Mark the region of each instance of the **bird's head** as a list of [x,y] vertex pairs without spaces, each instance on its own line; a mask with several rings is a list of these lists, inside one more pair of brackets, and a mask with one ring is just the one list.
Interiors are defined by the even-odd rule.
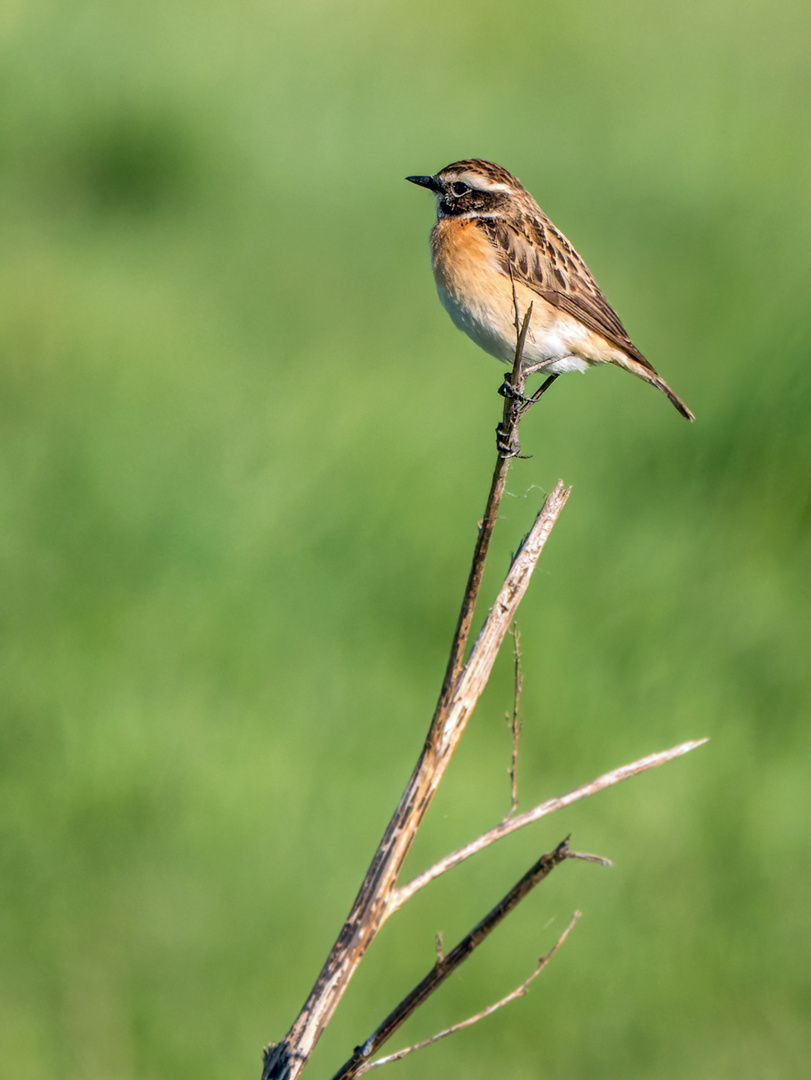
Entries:
[[438,217],[483,217],[499,215],[505,206],[527,194],[520,182],[499,165],[479,159],[467,159],[447,166],[433,176],[407,176],[407,180],[433,192],[437,198]]

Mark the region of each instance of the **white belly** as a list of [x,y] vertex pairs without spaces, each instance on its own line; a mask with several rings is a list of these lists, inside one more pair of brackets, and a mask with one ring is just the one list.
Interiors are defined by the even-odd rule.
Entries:
[[[451,293],[437,280],[437,290],[440,301],[456,326],[470,337],[483,350],[505,363],[513,364],[515,353],[516,333],[514,323],[505,317],[504,304],[492,307],[477,301],[469,295],[462,298]],[[540,314],[540,304],[536,301],[524,349],[524,361],[526,365],[544,364],[543,370],[553,375],[573,371],[585,372],[595,363],[572,351],[587,342],[578,342],[577,324],[573,327],[571,318],[552,319],[545,326],[535,313],[536,308]]]

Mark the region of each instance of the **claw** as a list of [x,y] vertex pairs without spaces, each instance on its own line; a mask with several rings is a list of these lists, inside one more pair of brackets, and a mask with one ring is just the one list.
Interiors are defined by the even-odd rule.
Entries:
[[499,455],[503,458],[508,458],[520,456],[521,448],[517,438],[510,439],[502,423],[499,423],[496,428],[496,444]]
[[498,390],[498,394],[503,397],[526,404],[533,400],[514,388],[509,377],[505,377]]

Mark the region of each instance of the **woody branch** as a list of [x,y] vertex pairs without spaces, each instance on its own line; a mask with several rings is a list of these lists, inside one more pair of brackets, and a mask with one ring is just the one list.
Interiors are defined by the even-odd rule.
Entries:
[[505,582],[466,663],[463,662],[487,552],[511,461],[518,451],[517,429],[526,407],[521,359],[532,309],[527,310],[518,336],[511,382],[513,392],[505,395],[502,419],[497,430],[498,455],[484,514],[480,523],[471,568],[437,706],[419,760],[380,843],[346,921],[303,1008],[283,1042],[266,1048],[262,1080],[293,1080],[300,1074],[371,941],[397,905],[393,903],[398,875],[418,829],[490,673],[498,651],[529,581],[545,542],[570,492],[560,481],[550,493],[513,562]]

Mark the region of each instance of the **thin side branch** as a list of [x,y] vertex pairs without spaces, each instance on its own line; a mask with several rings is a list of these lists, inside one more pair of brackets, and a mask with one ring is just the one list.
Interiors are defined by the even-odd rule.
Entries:
[[527,979],[503,998],[472,1016],[436,1034],[428,1039],[381,1058],[360,1068],[357,1075],[361,1075],[366,1071],[401,1059],[414,1051],[424,1048],[474,1024],[527,993],[530,985],[546,966],[565,940],[580,916],[576,910],[570,922],[548,954],[540,958],[536,967]]
[[706,743],[707,739],[683,743],[666,751],[652,754],[631,764],[625,765],[601,776],[563,796],[548,800],[525,812],[507,819],[475,840],[451,853],[402,886],[396,889],[391,902],[394,907],[400,907],[418,891],[446,872],[493,843],[549,814],[650,769],[657,767]]
[[507,577],[472,648],[469,658],[453,689],[453,700],[446,709],[448,719],[460,714],[469,715],[484,688],[497,654],[528,585],[541,552],[551,530],[571,491],[560,480],[547,498],[530,531],[525,538],[514,558]]
[[511,807],[506,820],[516,812],[518,803],[517,786],[517,773],[518,749],[521,727],[519,708],[523,682],[523,676],[521,666],[520,636],[517,624],[513,623],[512,634],[514,642],[514,698],[512,716],[506,715],[511,728],[512,738],[512,753],[509,771],[511,787]]
[[405,1021],[472,953],[525,896],[559,864],[569,858],[585,858],[591,861],[604,861],[594,856],[584,856],[569,849],[568,841],[564,839],[552,853],[543,855],[502,899],[447,956],[437,961],[429,973],[401,1002],[334,1076],[331,1080],[352,1080],[368,1061]]

